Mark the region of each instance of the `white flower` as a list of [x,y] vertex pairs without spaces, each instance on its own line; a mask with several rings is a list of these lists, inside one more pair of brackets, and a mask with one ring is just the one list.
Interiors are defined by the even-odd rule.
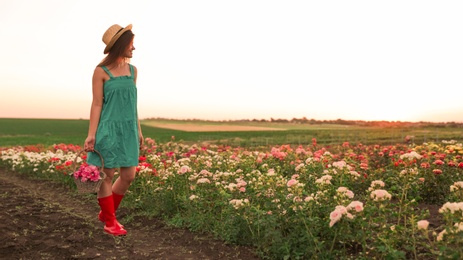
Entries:
[[210,183],[210,180],[206,178],[201,178],[197,180],[197,184],[208,183]]
[[229,202],[235,209],[240,209],[238,208],[244,207],[244,206],[249,204],[249,200],[247,199],[234,199]]
[[450,190],[451,192],[463,189],[463,181],[457,181],[459,182],[454,182],[454,184],[450,186]]
[[418,159],[418,160],[422,158],[423,157],[414,151],[413,151],[409,153],[406,153],[400,156],[401,159],[407,159],[409,160]]
[[448,212],[453,213],[457,211],[463,211],[463,202],[447,202],[439,209],[439,213],[441,213]]

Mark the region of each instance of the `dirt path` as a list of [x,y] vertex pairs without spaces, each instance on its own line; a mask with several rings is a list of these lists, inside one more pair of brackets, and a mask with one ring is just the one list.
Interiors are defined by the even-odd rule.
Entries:
[[97,220],[97,214],[99,210],[96,199],[76,194],[57,184],[39,180],[33,180],[25,176],[0,168],[0,259],[222,259],[241,259],[245,260],[258,259],[248,248],[229,246],[210,237],[192,233],[187,230],[167,227],[163,222],[155,219],[139,218],[124,225],[128,231],[128,235],[122,238],[115,238],[104,233],[102,223]]

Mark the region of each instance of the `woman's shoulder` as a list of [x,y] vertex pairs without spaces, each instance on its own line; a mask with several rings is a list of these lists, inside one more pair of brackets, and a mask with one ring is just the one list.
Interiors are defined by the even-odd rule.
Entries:
[[134,74],[135,80],[137,77],[138,72],[136,66],[134,66],[134,65],[129,63],[130,66],[133,67]]
[[105,71],[102,66],[96,66],[94,70],[94,73],[105,73]]
[[93,73],[93,77],[96,78],[104,80],[102,81],[109,79],[109,77],[108,75],[102,67],[103,66],[96,66]]

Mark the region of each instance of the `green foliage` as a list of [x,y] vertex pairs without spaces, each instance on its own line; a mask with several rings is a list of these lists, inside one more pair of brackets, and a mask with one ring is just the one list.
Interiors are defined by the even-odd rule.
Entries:
[[[270,146],[279,144],[300,145],[307,145],[312,143],[312,138],[316,139],[319,145],[338,145],[344,142],[368,144],[389,144],[404,143],[406,137],[413,137],[410,141],[419,144],[425,142],[436,142],[440,140],[452,140],[463,141],[462,130],[457,126],[439,127],[427,126],[422,128],[416,127],[396,127],[385,128],[374,126],[337,125],[331,124],[307,124],[256,122],[239,122],[231,123],[207,122],[207,124],[214,124],[245,125],[286,129],[282,131],[241,131],[219,132],[187,132],[149,126],[150,120],[141,120],[144,137],[151,137],[162,143],[171,141],[173,135],[176,140],[192,143],[206,142],[227,145],[246,147]],[[82,145],[87,135],[88,129],[88,120],[44,119],[18,119],[0,118],[0,146],[34,145],[41,144],[46,146],[61,143]],[[167,121],[171,123],[183,124],[183,121]],[[198,124],[206,124],[203,122],[194,122]]]
[[[344,143],[340,145],[323,146],[317,143],[304,146],[279,145],[252,149],[234,146],[202,144],[189,144],[182,141],[156,142],[148,137],[142,150],[137,175],[123,203],[123,207],[131,207],[136,214],[163,217],[169,224],[211,234],[228,242],[252,246],[265,259],[307,259],[315,256],[321,259],[414,259],[461,257],[463,221],[463,147],[460,143],[450,142],[438,144],[428,143],[421,145],[398,144],[381,146]],[[50,180],[69,182],[69,162],[75,158],[76,146],[57,145],[50,149],[43,147],[16,147],[11,149],[3,148],[0,164],[14,171]],[[440,218],[429,227],[424,228],[417,223],[428,218],[430,214],[424,205],[441,205],[445,202]]]

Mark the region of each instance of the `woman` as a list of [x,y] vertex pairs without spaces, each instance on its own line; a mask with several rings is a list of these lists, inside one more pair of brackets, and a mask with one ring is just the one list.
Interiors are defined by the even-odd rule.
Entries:
[[[106,45],[104,51],[107,55],[94,70],[92,81],[93,98],[90,113],[90,119],[88,135],[84,144],[84,148],[88,153],[87,162],[92,165],[101,166],[100,156],[92,151],[97,150],[104,160],[104,171],[107,175],[102,184],[97,196],[101,210],[98,217],[105,224],[104,231],[109,234],[117,236],[128,233],[121,224],[117,221],[115,212],[134,178],[138,161],[140,147],[143,143],[143,137],[139,122],[137,110],[137,91],[136,87],[137,71],[136,67],[128,63],[135,48],[133,44],[134,35],[131,30],[132,24],[125,27],[115,24],[106,31],[103,36],[103,41]],[[117,168],[120,168],[119,177],[112,183]]]

